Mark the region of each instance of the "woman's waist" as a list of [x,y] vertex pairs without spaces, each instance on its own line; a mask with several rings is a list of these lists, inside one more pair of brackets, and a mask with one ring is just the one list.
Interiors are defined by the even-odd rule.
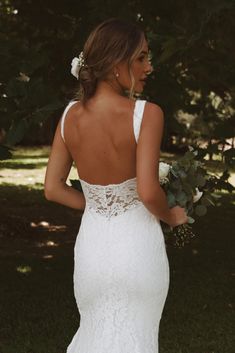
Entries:
[[157,223],[160,227],[160,222],[158,218],[151,213],[145,206],[141,200],[136,201],[129,204],[124,207],[115,204],[108,208],[97,208],[87,202],[84,211],[83,218],[89,218],[89,222],[92,221],[99,223],[121,223],[123,222],[127,224],[140,224],[151,223],[155,224]]
[[85,214],[89,214],[94,217],[98,217],[102,219],[107,220],[116,219],[123,215],[126,215],[130,211],[136,209],[139,207],[144,206],[141,200],[137,199],[136,199],[129,203],[115,202],[107,205],[103,203],[101,204],[87,201],[86,204],[84,212]]

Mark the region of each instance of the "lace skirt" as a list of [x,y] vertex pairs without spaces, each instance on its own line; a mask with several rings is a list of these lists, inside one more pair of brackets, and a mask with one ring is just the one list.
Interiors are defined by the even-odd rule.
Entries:
[[93,211],[87,207],[84,212],[74,248],[74,293],[80,315],[80,325],[67,349],[67,353],[158,353],[158,335],[159,325],[169,287],[169,267],[164,238],[160,224],[156,217],[151,214],[141,202],[117,216],[108,217]]

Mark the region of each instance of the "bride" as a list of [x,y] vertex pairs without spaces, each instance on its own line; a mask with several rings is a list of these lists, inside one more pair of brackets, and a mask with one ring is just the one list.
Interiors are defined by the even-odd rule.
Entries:
[[[72,61],[72,72],[78,80],[79,88],[77,97],[67,105],[56,129],[46,171],[44,186],[45,197],[51,201],[84,211],[74,247],[74,293],[80,316],[80,326],[73,336],[66,353],[158,353],[158,339],[159,325],[169,287],[169,266],[160,219],[173,227],[188,222],[185,210],[177,206],[169,210],[166,196],[158,181],[158,167],[164,122],[163,110],[157,105],[140,99],[134,99],[134,94],[139,94],[143,91],[148,75],[153,71],[149,59],[149,50],[145,35],[137,26],[118,19],[110,19],[97,26],[90,34],[79,57]],[[76,190],[65,183],[74,160],[83,192]]]

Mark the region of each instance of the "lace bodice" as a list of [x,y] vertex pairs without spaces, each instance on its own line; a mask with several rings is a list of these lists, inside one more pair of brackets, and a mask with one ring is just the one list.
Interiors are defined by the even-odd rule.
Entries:
[[118,184],[100,185],[90,184],[85,181],[80,179],[82,187],[86,201],[86,207],[91,211],[104,216],[109,219],[114,216],[117,216],[122,213],[132,208],[141,203],[137,192],[136,183],[136,177],[135,177]]
[[[91,211],[104,216],[109,219],[118,215],[125,212],[141,203],[137,191],[137,181],[136,177],[129,179],[124,181],[118,184],[113,184],[103,185],[91,184],[80,178],[80,180],[86,201],[86,208]],[[135,105],[133,119],[133,128],[136,144],[138,141],[141,124],[143,116],[144,108],[146,101],[142,100],[136,100]],[[78,101],[72,101],[67,106],[62,117],[61,126],[61,135],[65,143],[64,131],[64,127],[65,117],[70,107]]]

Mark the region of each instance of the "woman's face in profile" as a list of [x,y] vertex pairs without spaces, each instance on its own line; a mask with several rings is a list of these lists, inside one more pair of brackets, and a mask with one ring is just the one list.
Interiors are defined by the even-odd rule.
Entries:
[[[134,79],[135,84],[134,85],[134,91],[137,93],[141,93],[143,90],[146,83],[147,75],[151,73],[153,69],[149,60],[149,52],[148,45],[146,40],[145,39],[140,51],[139,55],[133,60],[133,61],[130,68]],[[127,63],[123,63],[119,65],[118,71],[119,75],[118,80],[120,84],[121,84],[123,88],[129,90],[131,87],[131,78],[128,69],[128,65]]]

